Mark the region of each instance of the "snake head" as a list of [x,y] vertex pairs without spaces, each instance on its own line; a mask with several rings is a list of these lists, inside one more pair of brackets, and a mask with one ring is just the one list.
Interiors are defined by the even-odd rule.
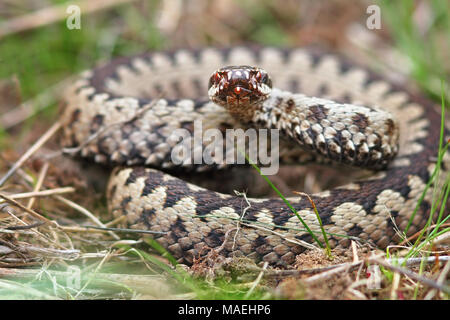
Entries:
[[254,110],[254,107],[268,98],[270,94],[272,86],[272,82],[267,72],[260,68],[248,66],[228,66],[219,69],[213,73],[209,80],[208,93],[210,99],[215,103],[227,109],[231,114],[240,118],[247,118],[250,110]]

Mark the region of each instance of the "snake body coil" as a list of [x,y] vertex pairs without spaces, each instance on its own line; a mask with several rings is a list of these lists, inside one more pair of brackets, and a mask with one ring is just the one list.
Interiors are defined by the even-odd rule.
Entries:
[[[183,129],[192,134],[196,120],[202,121],[203,129],[247,128],[253,124],[246,122],[242,123],[216,104],[206,99],[208,77],[221,65],[256,65],[268,71],[276,88],[258,111],[250,116],[259,126],[281,129],[292,141],[282,142],[280,149],[281,160],[289,158],[302,162],[306,152],[313,157],[378,170],[368,179],[312,195],[332,246],[347,245],[350,237],[371,241],[381,248],[400,239],[394,228],[405,229],[435,167],[440,135],[440,115],[430,103],[362,68],[352,65],[332,54],[321,54],[305,49],[282,50],[273,48],[253,49],[238,47],[224,50],[211,48],[194,51],[181,50],[173,53],[151,53],[115,60],[104,66],[84,73],[79,81],[69,88],[65,96],[66,107],[61,117],[64,125],[62,144],[67,147],[81,147],[80,155],[104,164],[122,166],[114,171],[108,186],[108,207],[114,214],[127,216],[127,224],[135,228],[164,232],[154,237],[181,262],[192,263],[193,258],[205,253],[205,248],[220,248],[223,255],[244,255],[276,265],[290,265],[304,248],[302,241],[312,243],[312,237],[281,199],[255,199],[217,193],[186,182],[157,169],[173,169],[178,166],[171,161],[171,150],[179,142],[170,135],[177,129]],[[310,202],[306,197],[287,198],[320,240],[320,229]],[[420,205],[407,233],[412,234],[424,225],[430,212],[432,193],[431,187]],[[445,177],[450,169],[450,154],[446,152],[440,174]],[[212,169],[223,166],[217,162],[210,165],[195,165],[196,170]],[[296,153],[292,149],[294,139],[304,147]],[[177,165],[192,168],[190,161]],[[238,233],[231,237],[224,236],[234,230]]]

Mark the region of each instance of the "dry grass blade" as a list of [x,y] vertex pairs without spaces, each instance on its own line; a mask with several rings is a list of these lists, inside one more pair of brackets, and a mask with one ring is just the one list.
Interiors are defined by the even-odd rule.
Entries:
[[[40,189],[43,183],[49,167],[49,163],[47,162],[46,161],[41,169],[38,179],[33,191],[37,193]],[[28,202],[27,207],[27,208],[31,209],[32,208],[35,201],[35,197],[31,197]]]
[[[25,230],[35,228],[40,226],[44,224],[44,222],[40,221],[42,222],[38,222],[31,224],[27,225],[15,226],[10,226],[5,229],[7,230]],[[1,233],[1,228],[0,231]]]
[[312,250],[320,250],[315,245],[299,239],[294,239],[288,238],[284,235],[280,233],[265,227],[259,226],[252,224],[241,222],[241,224],[246,226],[249,227],[266,231],[274,234],[277,235],[286,241]]
[[[94,223],[103,228],[107,229],[107,226],[106,226],[94,215],[89,211],[88,210],[72,201],[60,196],[55,196],[56,199],[64,203],[70,207],[76,210],[84,215],[94,222]],[[119,241],[120,237],[112,231],[108,231],[108,233],[115,239]]]
[[[55,6],[47,7],[37,11],[5,21],[0,26],[0,38],[16,33],[44,26],[66,19],[68,16],[67,11],[68,3]],[[69,3],[72,5],[77,5],[83,14],[91,13],[111,7],[131,2],[136,0],[98,0],[94,1],[86,0]]]
[[1,198],[13,205],[23,210],[31,215],[36,218],[48,224],[53,226],[58,227],[57,223],[46,218],[41,215],[35,211],[31,209],[28,208],[20,203],[9,197],[1,193],[0,194],[0,198]]
[[237,238],[240,228],[240,226],[241,222],[245,215],[247,211],[247,210],[251,208],[251,204],[249,202],[247,198],[246,193],[243,192],[243,193],[236,191],[235,190],[235,194],[244,198],[247,204],[247,208],[246,206],[242,211],[242,213],[239,220],[237,222],[236,227],[236,231],[234,236],[233,241],[232,251],[234,251]]
[[[33,198],[40,197],[44,197],[63,194],[72,193],[76,190],[72,187],[62,187],[60,188],[48,189],[46,190],[29,192],[6,195],[9,197],[14,200],[19,199]],[[1,201],[0,201],[1,204],[3,202]]]
[[21,156],[8,171],[0,180],[0,187],[15,173],[17,169],[21,167],[25,161],[26,161],[44,144],[61,128],[60,122],[56,122]]
[[407,269],[400,267],[395,266],[386,261],[376,258],[372,258],[368,260],[373,263],[376,263],[393,271],[398,273],[403,274],[417,281],[419,281],[431,287],[439,290],[448,294],[450,294],[450,287],[446,285],[440,284],[439,283],[428,278],[426,278],[408,269]]
[[73,82],[73,77],[68,78],[59,82],[48,89],[29,100],[24,102],[18,106],[0,116],[0,127],[6,130],[10,129],[26,120],[44,109],[49,106],[60,96],[63,91],[63,89],[67,87],[67,85]]
[[37,255],[42,258],[42,257],[49,258],[55,258],[67,260],[74,260],[78,258],[80,254],[80,250],[72,249],[62,249],[44,248],[28,245],[27,246],[23,246],[21,249]]
[[360,261],[352,263],[347,263],[343,264],[338,267],[331,269],[331,270],[320,273],[314,276],[312,276],[303,280],[307,283],[310,284],[325,280],[338,273],[340,273],[351,270],[353,268],[360,265],[364,261]]
[[[445,265],[437,280],[437,283],[441,285],[442,285],[447,278],[448,278],[448,274],[450,271],[450,259]],[[427,294],[424,298],[424,300],[428,300],[432,299],[435,295],[437,290],[433,289],[431,291],[427,293]]]
[[246,299],[252,294],[256,287],[260,282],[268,266],[268,262],[266,261],[264,264],[262,269],[255,281],[253,283],[251,287],[247,292],[244,297],[244,299]]
[[[420,230],[406,239],[399,243],[399,246],[405,245],[406,244],[412,240],[418,237],[422,231],[423,230]],[[426,228],[426,231],[432,230],[438,225],[434,224]],[[440,225],[441,228],[450,227],[450,223],[445,223]]]

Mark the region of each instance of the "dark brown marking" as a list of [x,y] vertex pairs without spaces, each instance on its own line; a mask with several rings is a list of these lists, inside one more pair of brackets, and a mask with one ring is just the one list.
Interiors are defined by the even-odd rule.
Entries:
[[138,219],[141,221],[149,228],[152,226],[151,221],[154,215],[156,214],[155,209],[151,208],[152,209],[145,209],[143,210],[140,218]]
[[72,112],[71,117],[70,124],[74,124],[73,123],[78,121],[80,116],[81,111],[82,110],[78,108]]
[[214,229],[216,230],[212,230],[205,236],[204,240],[207,245],[212,248],[214,248],[218,247],[223,243],[224,237],[222,230],[220,230]]
[[132,200],[131,196],[127,196],[129,197],[125,197],[121,202],[120,206],[122,209],[122,210],[126,211],[125,207],[126,207],[128,203]]
[[286,109],[285,107],[286,112],[291,112],[293,109],[295,105],[294,101],[292,99],[288,99],[286,102]]
[[109,190],[108,197],[110,199],[112,199],[113,198],[117,189],[117,185],[115,183],[114,186],[113,184]]
[[393,136],[395,125],[392,119],[387,119],[385,123],[386,123],[387,129],[387,134],[391,136],[392,134]]
[[92,127],[97,128],[98,128],[103,125],[104,117],[104,115],[98,114],[92,119]]
[[364,132],[364,129],[368,126],[369,122],[367,117],[364,114],[358,113],[353,116],[352,115],[352,119],[357,126],[361,129],[361,132]]
[[135,183],[138,177],[146,176],[147,175],[144,167],[136,167],[137,168],[133,168],[132,172],[129,175],[125,183],[125,185],[128,185],[132,183]]
[[310,119],[315,119],[318,121],[319,121],[327,117],[328,111],[329,110],[322,105],[320,104],[318,105],[312,106],[311,105],[310,110],[312,113],[309,117],[306,118]]

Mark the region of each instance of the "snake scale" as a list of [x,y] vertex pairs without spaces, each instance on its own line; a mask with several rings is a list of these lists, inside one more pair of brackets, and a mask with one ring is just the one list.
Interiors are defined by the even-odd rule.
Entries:
[[[245,256],[279,266],[291,266],[297,255],[306,249],[303,243],[313,243],[313,239],[282,199],[244,198],[240,195],[223,194],[188,183],[174,176],[171,170],[180,166],[196,170],[212,170],[224,167],[216,163],[209,165],[174,164],[171,160],[171,151],[178,141],[171,138],[171,133],[181,128],[193,133],[195,120],[201,120],[204,128],[247,128],[253,124],[241,121],[207,98],[209,77],[222,65],[245,65],[261,67],[271,75],[274,88],[255,118],[258,126],[279,129],[290,137],[280,142],[280,161],[296,160],[302,163],[311,153],[319,161],[329,161],[373,169],[370,178],[311,195],[319,213],[331,246],[348,246],[350,238],[368,241],[382,248],[399,240],[396,229],[404,230],[435,167],[440,135],[441,115],[432,103],[337,55],[304,48],[291,49],[235,47],[226,49],[209,48],[168,52],[151,52],[132,57],[119,58],[95,69],[87,71],[65,92],[65,107],[61,117],[63,125],[62,146],[78,147],[80,156],[115,168],[107,187],[108,209],[116,215],[125,215],[128,227],[162,233],[152,236],[180,262],[190,264],[210,248],[217,249],[225,256]],[[319,239],[323,241],[315,214],[307,197],[299,196],[287,199]],[[430,213],[433,188],[429,188],[406,234],[413,234],[423,227]],[[441,166],[443,177],[450,169],[450,156],[447,151]],[[297,149],[293,141],[303,146]],[[447,127],[445,137],[450,135]]]

